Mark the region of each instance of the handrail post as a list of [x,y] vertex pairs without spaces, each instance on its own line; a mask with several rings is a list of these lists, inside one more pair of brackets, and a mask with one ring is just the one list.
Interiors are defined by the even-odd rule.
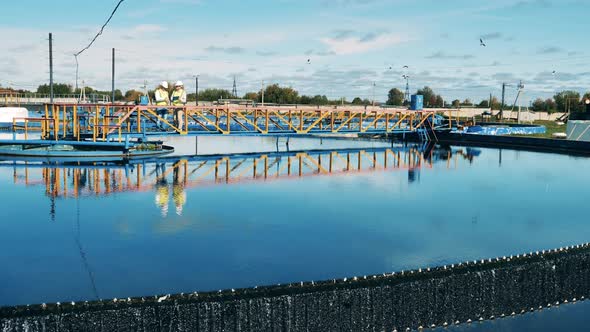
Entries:
[[63,138],[66,138],[67,118],[67,106],[65,105],[63,105]]
[[184,122],[184,127],[185,127],[184,129],[185,133],[189,134],[188,133],[188,120],[189,116],[188,115],[189,109],[185,107],[185,111],[183,115],[185,117]]
[[77,104],[74,104],[73,108],[72,121],[72,133],[74,138],[77,138]]
[[137,132],[140,133],[141,133],[141,109],[138,109],[137,112]]
[[57,106],[58,108],[57,112],[56,110],[56,106],[54,105],[52,105],[52,110],[54,121],[54,137],[57,142],[59,135],[59,106]]

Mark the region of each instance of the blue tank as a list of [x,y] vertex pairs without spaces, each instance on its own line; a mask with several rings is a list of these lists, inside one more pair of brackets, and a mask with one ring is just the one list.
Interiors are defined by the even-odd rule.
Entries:
[[140,96],[140,99],[139,104],[142,105],[147,105],[149,104],[149,100],[148,96],[144,95]]
[[411,97],[410,110],[423,110],[423,96],[421,95],[412,95]]

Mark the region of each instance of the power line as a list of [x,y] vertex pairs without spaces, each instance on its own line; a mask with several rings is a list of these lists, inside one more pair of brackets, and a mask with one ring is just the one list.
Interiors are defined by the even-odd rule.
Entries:
[[104,23],[99,31],[90,42],[88,45],[78,52],[74,54],[74,55],[76,62],[76,89],[78,86],[78,77],[79,69],[78,56],[82,54],[82,53],[90,48],[97,39],[103,32],[105,28],[111,20],[114,15],[118,9],[119,7],[125,0],[119,0],[119,1],[113,10],[105,23]]
[[119,7],[125,0],[120,0],[105,23],[103,25],[99,31],[96,35],[87,46],[80,51],[73,55],[76,57],[78,56],[86,50],[90,48],[91,46],[95,41],[103,32],[105,28],[112,18],[118,9]]

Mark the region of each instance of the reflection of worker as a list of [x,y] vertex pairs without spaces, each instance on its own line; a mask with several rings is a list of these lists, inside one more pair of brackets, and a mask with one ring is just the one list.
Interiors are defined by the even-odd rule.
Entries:
[[80,184],[78,184],[80,188],[85,188],[87,184],[88,174],[87,175],[88,170],[87,169],[83,169],[81,173],[80,171],[79,181],[78,179],[79,183]]
[[[186,92],[184,88],[183,82],[179,81],[176,82],[174,91],[172,92],[171,101],[173,106],[183,106],[186,104],[187,98]],[[184,123],[184,109],[178,108],[180,109],[175,109],[175,123],[178,128],[182,130]]]
[[177,215],[182,216],[183,207],[186,202],[186,195],[184,185],[180,178],[180,171],[179,169],[183,162],[182,160],[174,164],[173,187],[173,200],[175,204],[176,210]]
[[[155,100],[156,106],[167,106],[170,104],[170,100],[168,90],[168,83],[164,80],[158,87],[155,91]],[[167,108],[157,108],[156,111],[159,116],[165,120],[167,120],[168,110]],[[161,121],[162,120],[158,119],[157,124],[161,129]]]
[[411,167],[408,171],[408,183],[414,183],[416,180],[416,170],[412,168]]
[[165,176],[165,164],[156,165],[156,173],[157,177],[156,188],[156,194],[155,201],[156,205],[160,208],[162,217],[166,217],[168,212],[169,198],[169,188],[168,183]]

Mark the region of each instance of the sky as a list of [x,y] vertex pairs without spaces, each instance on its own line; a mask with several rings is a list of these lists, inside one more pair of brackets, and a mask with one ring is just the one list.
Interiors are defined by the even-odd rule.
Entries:
[[[590,25],[590,0],[497,0],[491,1],[449,0],[124,0],[103,33],[90,48],[78,57],[79,67],[78,82],[102,90],[111,90],[111,49],[116,48],[116,88],[123,90],[140,89],[146,81],[148,88],[153,88],[162,80],[183,81],[190,92],[195,90],[195,75],[199,75],[199,89],[214,88],[231,89],[235,77],[239,96],[273,83],[295,88],[302,94],[321,94],[333,99],[344,97],[348,100],[357,97],[385,101],[390,88],[406,89],[403,74],[408,75],[411,93],[424,86],[429,86],[446,100],[469,98],[477,103],[491,94],[500,97],[502,84],[507,82],[506,101],[516,98],[517,84],[522,80],[524,89],[520,103],[526,105],[537,97],[547,98],[562,90],[590,91],[590,46],[587,35]],[[48,33],[52,32],[54,41],[54,81],[76,85],[76,61],[73,54],[87,46],[113,10],[118,0],[83,1],[63,0],[21,0],[3,3],[0,15],[0,85],[32,90],[49,81]],[[480,46],[480,37],[486,45]]]

